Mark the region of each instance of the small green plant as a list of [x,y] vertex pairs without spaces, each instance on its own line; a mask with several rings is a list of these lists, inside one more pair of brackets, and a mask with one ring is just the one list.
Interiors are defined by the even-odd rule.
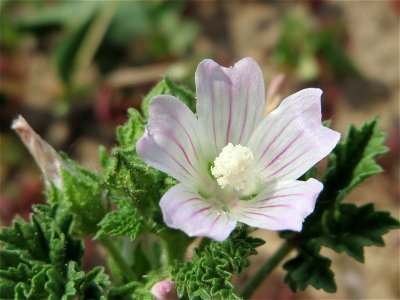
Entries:
[[[263,86],[258,84],[262,74],[251,59],[244,59],[228,70],[209,60],[202,62],[196,74],[197,102],[193,92],[165,78],[145,97],[141,111],[129,109],[127,122],[116,130],[118,144],[109,152],[101,146],[98,156],[104,172],[97,174],[58,154],[20,118],[13,125],[33,154],[44,174],[47,204],[34,206],[29,223],[16,218],[11,228],[5,227],[0,231],[0,298],[5,299],[157,299],[177,298],[202,299],[247,299],[281,261],[286,272],[284,281],[294,291],[303,290],[309,285],[332,293],[337,290],[330,260],[321,254],[321,248],[328,247],[339,253],[345,253],[359,262],[364,262],[364,247],[369,246],[384,246],[382,236],[390,230],[399,227],[399,222],[384,211],[376,211],[373,204],[358,206],[343,201],[348,193],[365,179],[382,171],[375,159],[386,152],[383,133],[379,128],[379,118],[368,122],[358,129],[352,126],[338,145],[339,134],[320,123],[320,91],[316,89],[304,90],[285,99],[279,108],[263,121]],[[265,242],[252,234],[254,226],[280,231],[282,245],[241,288],[231,284],[233,276],[242,274],[250,265],[248,257],[257,254],[257,248]],[[82,271],[82,257],[85,250],[84,236],[98,240],[108,253],[107,272],[102,265],[86,272]],[[328,164],[322,176],[316,180],[313,165],[329,153]],[[203,238],[191,254],[187,249],[197,235]],[[296,144],[296,151],[289,147],[305,137],[308,143]],[[292,259],[285,258],[292,251],[298,253]],[[242,118],[247,118],[253,125],[246,125]],[[295,163],[292,169],[285,168],[291,162]],[[307,154],[315,158],[302,160]]]

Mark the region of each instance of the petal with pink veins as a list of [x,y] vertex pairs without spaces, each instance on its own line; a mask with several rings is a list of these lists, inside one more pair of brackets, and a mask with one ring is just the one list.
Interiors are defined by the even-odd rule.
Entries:
[[286,180],[293,180],[298,178],[323,158],[329,154],[336,145],[340,137],[339,133],[323,126],[321,122],[321,97],[322,91],[319,89],[310,88],[299,91],[283,100],[279,107],[269,114],[259,126],[250,139],[248,146],[254,152],[254,159],[257,165],[263,181]]
[[196,81],[197,105],[197,112],[200,123],[206,133],[207,143],[206,147],[213,151],[211,159],[214,159],[220,152],[223,147],[229,143],[246,145],[252,133],[262,120],[265,97],[265,87],[262,72],[257,63],[252,58],[244,58],[235,64],[233,67],[227,68],[222,67],[212,60],[207,59],[202,61],[197,68],[195,77]]
[[277,182],[266,187],[256,198],[247,201],[241,200],[236,205],[230,212],[238,221],[249,225],[255,227],[272,230],[284,230],[301,231],[303,222],[306,217],[313,212],[316,200],[323,187],[322,183],[314,179],[310,179],[306,181],[298,181],[294,180]]
[[196,192],[182,184],[178,184],[170,189],[161,199],[160,204],[162,210],[164,221],[169,227],[180,229],[190,236],[205,236],[218,241],[224,241],[234,229],[236,225],[236,220],[226,213],[217,209],[211,199],[206,200]]
[[204,156],[199,141],[199,136],[198,121],[190,109],[180,101],[174,97],[166,95],[162,95],[154,98],[149,105],[149,122],[144,134],[137,144],[137,153],[148,164],[170,175],[176,179],[190,186],[197,187],[207,185],[211,182],[207,169],[208,165],[204,161]]

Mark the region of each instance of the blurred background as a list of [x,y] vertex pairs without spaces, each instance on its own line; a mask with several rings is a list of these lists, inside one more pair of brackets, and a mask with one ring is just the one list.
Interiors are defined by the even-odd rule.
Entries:
[[[97,150],[100,143],[108,148],[115,144],[114,128],[125,121],[127,107],[138,107],[144,95],[166,74],[172,79],[194,88],[194,69],[203,58],[211,58],[228,67],[244,56],[251,56],[261,65],[267,85],[276,74],[284,74],[284,80],[275,98],[280,100],[304,87],[318,87],[323,89],[323,113],[325,119],[331,119],[333,128],[343,133],[351,122],[358,125],[378,115],[388,136],[386,144],[391,151],[379,160],[386,171],[368,180],[349,195],[348,200],[358,203],[376,202],[377,208],[389,211],[399,219],[399,180],[400,164],[399,67],[400,1],[329,1],[319,0],[301,1],[89,1],[35,0],[28,1],[0,0],[0,176],[1,188],[0,211],[1,225],[9,225],[16,214],[26,218],[30,211],[30,204],[43,202],[43,189],[40,173],[33,160],[18,138],[10,129],[11,121],[21,113],[37,132],[55,148],[63,151],[83,165],[100,171]],[[257,292],[253,299],[399,299],[400,238],[398,230],[385,236],[386,248],[369,247],[366,252],[366,264],[362,265],[342,255],[326,252],[332,259],[339,291],[332,295],[309,288],[304,292],[293,295],[282,283],[283,270],[277,270]],[[273,232],[258,232],[268,242],[260,249],[261,255],[253,259],[257,266],[279,246],[279,240]],[[255,269],[251,269],[238,282],[246,279]],[[270,102],[269,109],[277,104]]]

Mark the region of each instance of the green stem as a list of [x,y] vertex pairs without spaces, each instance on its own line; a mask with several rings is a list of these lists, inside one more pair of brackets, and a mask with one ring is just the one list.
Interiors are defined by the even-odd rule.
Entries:
[[176,261],[183,261],[186,250],[188,246],[193,240],[193,238],[190,238],[181,232],[174,230],[167,229],[160,233],[159,234],[161,238],[161,246],[163,250],[166,257],[166,267],[170,266]]
[[241,295],[244,299],[248,299],[264,280],[280,263],[291,251],[295,247],[286,241],[285,241],[269,260],[266,261],[256,273],[245,285],[242,291]]
[[103,247],[107,249],[108,252],[111,256],[115,263],[118,267],[123,275],[124,275],[131,281],[137,280],[137,276],[136,275],[130,267],[129,263],[125,260],[114,244],[108,238],[104,238],[100,240],[100,241]]
[[[95,18],[91,24],[89,29],[77,51],[76,58],[74,62],[75,66],[75,70],[82,69],[86,68],[90,63],[99,47],[100,43],[101,43],[114,16],[116,9],[116,4],[111,1],[108,3],[104,2],[104,3],[97,12]],[[74,79],[76,81],[76,73]]]
[[198,247],[198,249],[201,251],[202,250],[211,243],[211,239],[205,237],[203,238],[202,239]]

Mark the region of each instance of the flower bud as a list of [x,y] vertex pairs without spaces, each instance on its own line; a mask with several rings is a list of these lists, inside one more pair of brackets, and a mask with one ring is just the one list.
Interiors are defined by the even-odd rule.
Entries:
[[154,284],[151,290],[152,295],[158,300],[178,300],[179,298],[176,291],[176,284],[172,280],[167,278]]

